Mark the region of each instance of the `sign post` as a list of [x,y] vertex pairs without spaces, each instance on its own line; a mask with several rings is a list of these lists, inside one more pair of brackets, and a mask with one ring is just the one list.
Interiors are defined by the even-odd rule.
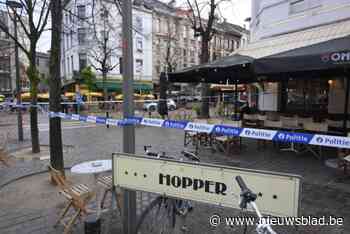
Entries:
[[113,155],[113,169],[114,185],[131,190],[137,190],[154,193],[176,198],[190,200],[239,209],[240,189],[235,180],[235,176],[241,176],[252,191],[258,195],[257,204],[263,213],[275,216],[298,216],[298,212],[301,188],[300,176],[294,175],[229,167],[207,164],[159,159],[119,153]]

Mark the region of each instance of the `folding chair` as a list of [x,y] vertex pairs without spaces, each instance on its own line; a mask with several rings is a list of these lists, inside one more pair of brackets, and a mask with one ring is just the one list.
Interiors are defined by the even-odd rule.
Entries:
[[[52,180],[56,183],[59,188],[59,193],[63,195],[68,201],[67,205],[61,210],[59,217],[54,226],[56,227],[60,222],[64,227],[64,234],[70,233],[72,227],[76,221],[78,217],[82,217],[84,215],[88,214],[87,205],[89,201],[93,198],[94,194],[87,185],[81,184],[72,185],[65,179],[61,172],[55,169],[49,165],[48,167]],[[75,212],[72,217],[71,216],[67,223],[63,220],[67,214],[71,207],[75,210]]]
[[338,152],[338,159],[337,166],[339,170],[343,172],[342,178],[339,179],[342,179],[349,178],[350,176],[350,171],[349,173],[350,165],[350,159],[349,150],[343,149],[339,149]]
[[116,191],[114,190],[116,189],[113,185],[112,175],[108,175],[106,176],[102,176],[98,177],[97,183],[103,187],[104,187],[105,191],[104,191],[100,205],[101,209],[104,209],[104,203],[108,193],[111,193],[112,199],[112,203],[114,198],[116,199],[116,203],[117,207],[119,210],[120,213],[121,211],[122,197],[121,193],[119,193]]
[[3,135],[3,139],[0,146],[0,162],[4,164],[6,167],[10,167],[11,165],[10,159],[9,155],[7,151],[7,147],[9,135],[9,133],[7,133]]

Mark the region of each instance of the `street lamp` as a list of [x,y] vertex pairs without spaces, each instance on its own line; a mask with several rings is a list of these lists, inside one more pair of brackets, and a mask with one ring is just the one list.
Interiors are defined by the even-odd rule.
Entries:
[[[17,43],[15,42],[15,58],[16,78],[16,87],[17,111],[18,131],[18,137],[19,141],[23,141],[23,134],[22,117],[21,106],[20,108],[21,102],[21,90],[19,68],[19,64],[18,47]],[[17,1],[13,1],[7,0],[6,2],[6,6],[12,9],[13,13],[14,12],[18,9],[22,9],[23,5]],[[14,14],[14,20],[13,18],[14,28],[14,36],[16,42],[18,40],[17,39],[17,14]]]

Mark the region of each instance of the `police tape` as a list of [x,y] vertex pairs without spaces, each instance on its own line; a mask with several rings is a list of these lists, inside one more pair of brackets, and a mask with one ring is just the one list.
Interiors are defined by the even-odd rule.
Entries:
[[140,125],[154,127],[178,129],[188,131],[233,137],[239,137],[290,143],[298,143],[319,146],[323,146],[341,148],[350,148],[350,137],[335,136],[329,135],[316,134],[275,130],[236,127],[227,125],[219,124],[211,125],[213,124],[200,123],[181,120],[160,119],[154,118],[134,117],[130,117],[122,119],[116,119],[97,116],[73,114],[68,114],[60,112],[49,112],[49,117],[52,118],[58,117],[67,120],[73,120],[83,122],[94,123],[104,125],[108,125],[120,127],[128,125]]

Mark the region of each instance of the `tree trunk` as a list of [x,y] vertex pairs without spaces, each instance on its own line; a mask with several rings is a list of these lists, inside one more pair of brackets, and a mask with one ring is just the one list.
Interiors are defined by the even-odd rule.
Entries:
[[39,80],[38,73],[36,67],[36,50],[35,52],[36,47],[34,43],[32,43],[30,47],[31,48],[30,53],[30,64],[27,71],[27,74],[30,81],[31,106],[30,109],[30,121],[31,135],[32,149],[32,153],[39,153],[40,151],[39,133],[38,126],[37,102],[38,86]]
[[[200,118],[209,118],[209,94],[209,84],[205,83],[201,83],[201,92],[202,102],[200,114]],[[209,61],[209,37],[208,37],[204,35],[202,36],[201,51],[201,64],[205,63]]]
[[[61,39],[62,12],[62,6],[61,0],[52,1],[52,9],[51,13],[52,21],[51,44],[50,65],[50,77],[49,81],[50,103],[50,111],[55,112],[59,112],[61,107],[60,103],[61,97],[60,63]],[[49,137],[50,143],[50,160],[51,164],[55,169],[59,170],[64,174],[64,165],[62,145],[61,120],[58,116],[54,118],[50,118],[50,133]]]
[[[103,87],[104,97],[104,101],[108,101],[108,93],[106,84],[107,78],[107,73],[105,68],[103,68],[103,75],[102,73],[103,81]],[[108,104],[106,103],[105,102],[103,106],[106,108],[104,109],[107,109]]]

